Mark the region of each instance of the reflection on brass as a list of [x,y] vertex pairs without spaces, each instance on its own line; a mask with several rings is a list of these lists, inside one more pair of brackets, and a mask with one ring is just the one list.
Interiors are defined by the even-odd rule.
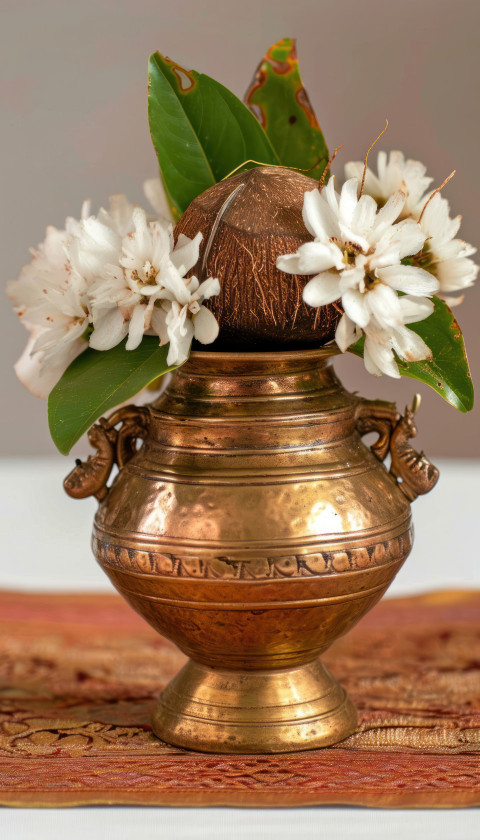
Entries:
[[[97,451],[95,455],[90,455],[84,463],[78,459],[74,468],[64,481],[64,487],[68,495],[74,498],[86,498],[93,495],[100,501],[105,497],[108,491],[107,484],[112,468],[116,463],[121,469],[133,455],[136,450],[136,440],[145,437],[148,414],[144,409],[134,406],[128,406],[117,410],[108,420],[101,418],[98,423],[91,427],[88,433],[89,442]],[[116,427],[120,422],[122,427],[117,431]]]
[[357,410],[357,428],[362,435],[376,430],[379,436],[370,449],[382,462],[390,451],[391,457],[390,472],[397,480],[404,495],[411,501],[433,489],[438,480],[439,471],[422,452],[418,453],[409,443],[410,439],[416,436],[417,432],[414,416],[420,406],[421,396],[416,393],[411,406],[407,406],[403,418],[397,411],[395,405],[379,401],[362,400]]
[[347,728],[351,734],[356,730],[357,717],[355,708],[344,690],[321,663],[318,659],[288,669],[237,671],[209,667],[190,660],[164,690],[153,716],[153,728],[158,734],[168,732],[170,741],[188,747],[200,737],[211,750],[217,742],[221,752],[284,752],[306,748],[327,746],[344,738]]
[[107,483],[115,461],[116,430],[110,427],[108,423],[104,418],[100,418],[99,423],[92,426],[88,432],[88,439],[91,445],[97,450],[95,455],[90,455],[86,461],[82,463],[78,458],[74,468],[64,480],[64,488],[71,497],[79,499],[94,495],[99,501],[103,499],[107,492]]
[[418,453],[409,443],[409,439],[416,436],[417,430],[414,420],[415,413],[420,403],[420,395],[416,394],[411,407],[407,406],[405,410],[405,415],[401,419],[392,434],[390,448],[392,461],[390,470],[397,480],[401,481],[401,489],[409,500],[413,501],[419,495],[427,493],[435,486],[439,476],[439,471],[422,452]]
[[[367,402],[344,391],[329,364],[334,348],[316,350],[249,354],[197,352],[174,375],[162,395],[145,410],[121,409],[106,423],[110,428],[125,423],[115,435],[115,461],[122,467],[99,504],[92,545],[98,561],[127,601],[158,631],[175,642],[192,659],[161,695],[153,720],[154,731],[167,743],[210,752],[281,752],[331,745],[355,732],[356,713],[346,694],[317,658],[338,637],[345,633],[380,599],[410,551],[412,537],[409,498],[432,487],[437,474],[422,455],[413,457],[407,442],[415,427],[411,408],[402,419],[392,404]],[[360,437],[368,431],[377,431],[380,437],[370,450]],[[391,451],[392,469],[389,473],[381,460]],[[133,442],[139,436],[144,442],[137,452]]]

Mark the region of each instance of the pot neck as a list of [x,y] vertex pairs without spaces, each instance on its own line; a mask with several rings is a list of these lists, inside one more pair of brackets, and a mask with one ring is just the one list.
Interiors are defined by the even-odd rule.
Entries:
[[295,415],[303,412],[344,408],[352,403],[355,398],[345,392],[336,377],[330,362],[332,357],[338,353],[338,349],[329,347],[317,350],[259,353],[225,353],[193,352],[187,362],[173,374],[172,379],[163,393],[151,406],[155,411],[176,415],[188,414],[224,417],[238,415]]
[[332,357],[340,353],[335,345],[316,349],[276,352],[278,351],[260,352],[219,352],[197,351],[192,352],[187,362],[177,373],[183,371],[192,375],[200,374],[202,376],[211,375],[216,377],[231,376],[250,376],[291,375],[298,371],[313,370],[319,371],[327,368]]

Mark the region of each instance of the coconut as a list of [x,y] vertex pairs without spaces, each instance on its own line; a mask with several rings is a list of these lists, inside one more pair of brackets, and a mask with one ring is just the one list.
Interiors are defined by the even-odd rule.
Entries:
[[296,348],[322,345],[333,339],[340,312],[333,304],[315,309],[303,302],[302,292],[310,277],[286,274],[276,267],[277,256],[295,252],[301,244],[312,239],[305,227],[302,216],[304,193],[318,187],[318,182],[292,170],[271,166],[263,166],[232,176],[203,192],[191,203],[175,228],[176,240],[181,233],[193,238],[199,230],[203,235],[198,263],[191,272],[201,281],[211,276],[219,278],[221,292],[204,303],[216,316],[221,331],[211,350],[230,349],[234,350]]

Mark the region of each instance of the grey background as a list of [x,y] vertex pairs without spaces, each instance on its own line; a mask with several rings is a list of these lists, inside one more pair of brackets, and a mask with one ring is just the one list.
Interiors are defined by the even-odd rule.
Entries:
[[[21,266],[29,260],[28,248],[42,241],[47,223],[62,227],[66,215],[78,216],[83,198],[90,196],[96,209],[114,192],[123,191],[133,200],[143,202],[142,181],[156,174],[156,162],[149,136],[146,109],[148,55],[157,48],[181,63],[212,75],[242,97],[256,66],[270,44],[285,35],[296,36],[303,78],[331,149],[344,142],[343,161],[360,158],[389,117],[390,127],[382,148],[398,148],[426,163],[437,184],[455,167],[458,173],[445,192],[455,213],[463,213],[462,237],[480,245],[478,139],[480,127],[478,108],[480,4],[474,0],[334,0],[243,0],[239,2],[207,0],[128,0],[26,0],[2,0],[0,96],[2,112],[2,273],[5,281],[16,277]],[[402,407],[416,389],[423,393],[419,442],[432,456],[480,457],[479,410],[462,416],[432,392],[410,380],[400,382],[368,376],[360,361],[348,356],[335,363],[346,386],[372,398],[394,399]],[[47,430],[46,405],[29,394],[16,380],[12,367],[27,339],[5,299],[0,309],[2,352],[2,427],[0,454],[31,456],[55,452]],[[466,338],[474,381],[480,381],[480,332],[478,326],[480,290],[478,283],[457,313]]]

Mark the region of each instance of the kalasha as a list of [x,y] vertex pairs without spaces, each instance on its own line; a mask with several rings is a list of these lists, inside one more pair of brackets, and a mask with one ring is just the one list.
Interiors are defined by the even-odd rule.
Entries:
[[221,287],[221,293],[204,303],[216,315],[220,328],[219,336],[211,350],[257,350],[284,347],[291,349],[325,344],[333,339],[341,311],[338,304],[317,308],[307,307],[302,298],[303,290],[310,277],[286,274],[275,267],[279,254],[294,253],[302,243],[311,239],[302,219],[303,193],[318,187],[318,182],[297,172],[279,167],[265,166],[252,169],[228,178],[205,191],[191,203],[175,228],[175,237],[182,233],[193,238],[200,229],[203,235],[198,264],[190,271],[201,281],[210,276],[218,277]]

